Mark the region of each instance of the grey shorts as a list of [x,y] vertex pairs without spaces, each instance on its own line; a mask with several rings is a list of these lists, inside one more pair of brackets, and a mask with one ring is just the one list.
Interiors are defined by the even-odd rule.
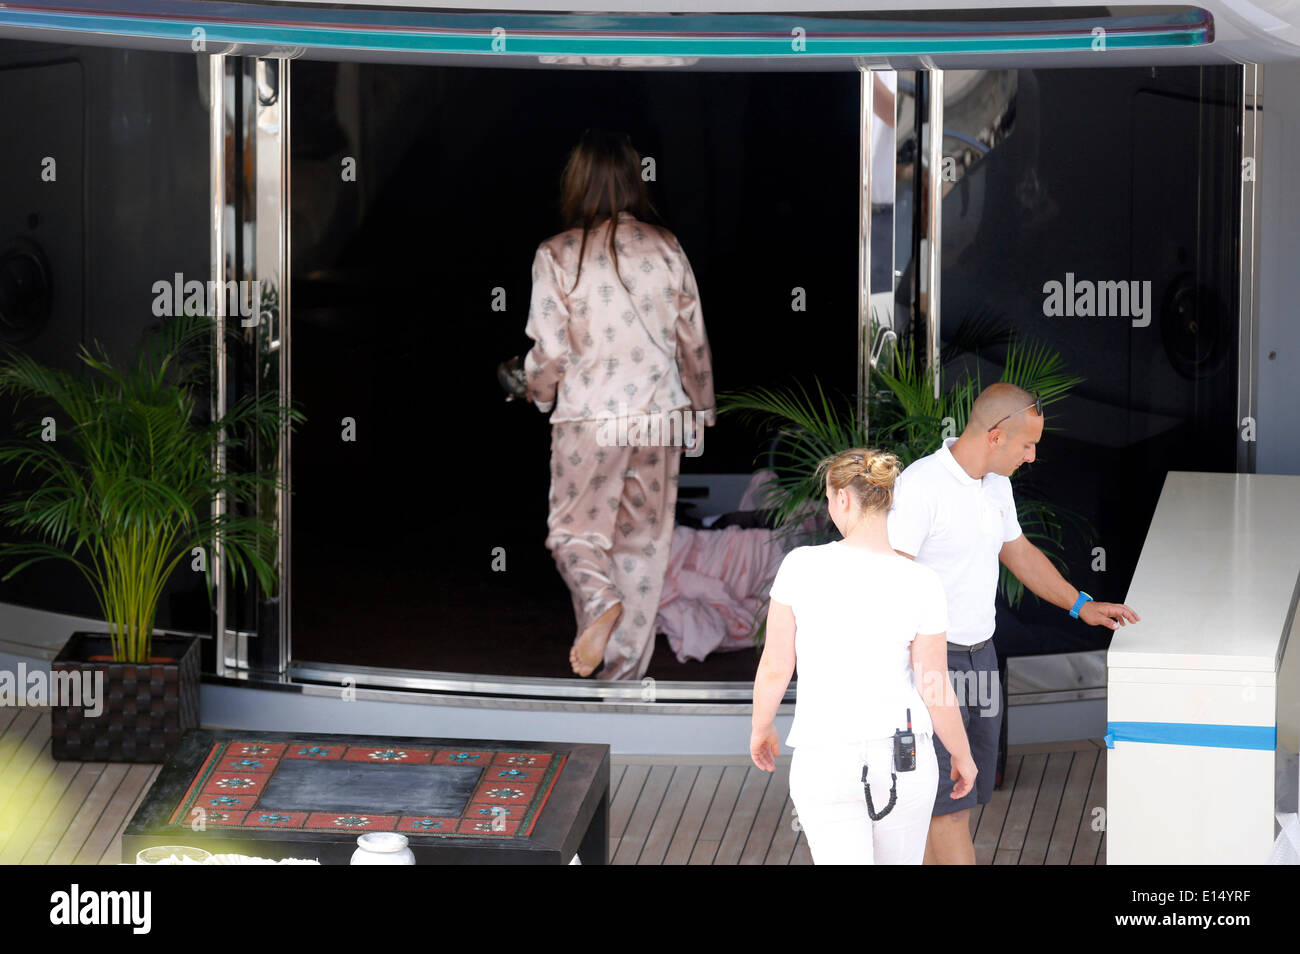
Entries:
[[949,648],[948,659],[950,674],[959,703],[963,723],[978,773],[973,789],[961,799],[950,798],[955,782],[950,778],[951,764],[950,755],[936,734],[933,739],[939,771],[938,787],[932,815],[937,816],[972,808],[989,802],[994,788],[1001,724],[1004,716],[997,654],[990,640],[985,646],[973,653]]

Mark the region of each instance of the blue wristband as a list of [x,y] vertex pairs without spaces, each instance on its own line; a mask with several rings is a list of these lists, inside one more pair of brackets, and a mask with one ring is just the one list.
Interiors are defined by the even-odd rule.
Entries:
[[1069,612],[1070,616],[1077,619],[1079,616],[1079,611],[1086,602],[1094,600],[1087,592],[1080,591],[1080,595]]

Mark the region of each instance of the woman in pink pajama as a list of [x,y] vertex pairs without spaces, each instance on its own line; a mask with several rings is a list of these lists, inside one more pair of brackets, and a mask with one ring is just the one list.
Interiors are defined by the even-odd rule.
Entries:
[[550,416],[552,431],[547,545],[571,593],[578,633],[569,655],[573,672],[587,677],[604,663],[598,679],[639,679],[645,674],[654,646],[655,620],[671,544],[682,447],[693,447],[715,415],[711,357],[692,268],[674,234],[644,220],[652,210],[641,174],[641,159],[626,135],[588,131],[569,157],[562,180],[562,214],[570,228],[540,244],[532,266],[532,292],[526,332],[535,343],[524,359],[529,399]]

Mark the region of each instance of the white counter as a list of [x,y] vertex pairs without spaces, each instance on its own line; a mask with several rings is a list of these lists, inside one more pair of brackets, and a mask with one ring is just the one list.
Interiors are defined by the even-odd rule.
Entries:
[[[1279,673],[1300,579],[1300,477],[1172,472],[1168,475],[1125,601],[1143,620],[1116,631],[1107,656],[1108,676],[1107,856],[1109,863],[1264,863],[1274,839],[1274,765],[1278,736]],[[1285,684],[1280,690],[1286,705],[1295,703],[1297,686]]]

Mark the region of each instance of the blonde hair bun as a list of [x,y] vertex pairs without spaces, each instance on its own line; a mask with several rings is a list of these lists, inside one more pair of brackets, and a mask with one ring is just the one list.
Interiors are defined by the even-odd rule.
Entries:
[[891,488],[899,472],[899,460],[894,454],[886,452],[878,452],[869,456],[865,462],[866,468],[862,474],[872,486],[882,488]]
[[895,480],[901,470],[899,458],[892,453],[866,448],[855,448],[827,456],[818,465],[816,479],[826,481],[833,490],[848,489],[859,507],[868,510],[890,510]]

